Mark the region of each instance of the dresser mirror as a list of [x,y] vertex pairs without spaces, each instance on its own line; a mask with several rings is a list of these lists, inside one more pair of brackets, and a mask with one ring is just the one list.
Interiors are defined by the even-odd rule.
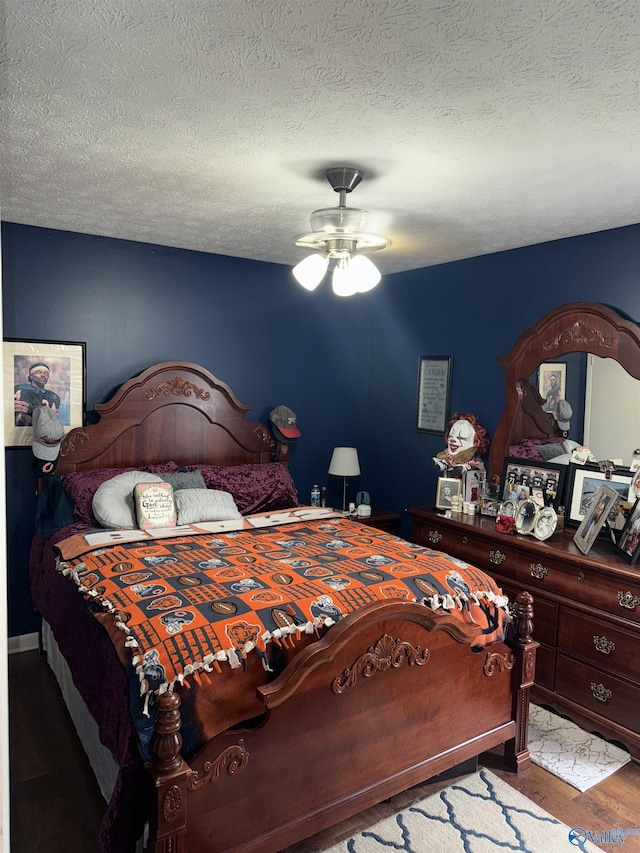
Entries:
[[[631,466],[634,448],[640,447],[640,382],[628,373],[618,362],[589,354],[587,358],[587,365],[583,443],[591,448],[597,459],[612,459],[621,458],[623,467]],[[611,418],[611,412],[615,412],[615,419]]]
[[574,406],[576,414],[567,437],[582,443],[593,442],[596,458],[621,458],[628,467],[633,449],[640,446],[640,327],[601,303],[575,302],[565,304],[548,312],[534,325],[520,335],[510,352],[499,360],[505,371],[505,407],[490,448],[489,457],[490,475],[500,477],[505,457],[510,456],[510,448],[525,439],[546,439],[553,441],[564,434],[552,414],[543,410],[544,400],[538,390],[536,377],[541,364],[559,362],[567,363],[567,376],[572,378],[572,386],[568,381],[566,398]]

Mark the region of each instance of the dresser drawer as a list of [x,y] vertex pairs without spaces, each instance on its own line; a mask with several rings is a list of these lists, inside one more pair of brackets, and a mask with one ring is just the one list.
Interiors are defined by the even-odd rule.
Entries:
[[593,606],[596,601],[598,609],[640,624],[640,581],[627,582],[613,577],[606,577],[586,566],[579,568],[558,565],[553,559],[536,561],[529,566],[526,572],[521,566],[516,574],[520,580],[527,573],[532,590],[539,587],[541,591],[549,591],[574,601]]
[[575,556],[553,548],[553,540],[549,540],[550,544],[537,542],[534,538],[495,534],[488,536],[486,532],[475,532],[472,526],[462,525],[452,530],[445,523],[439,524],[435,519],[429,528],[429,538],[424,543],[474,564],[490,574],[499,574],[526,585],[535,597],[536,589],[551,596],[559,595],[570,600],[590,605],[597,601],[598,609],[640,624],[640,579],[636,573],[622,577],[608,576],[597,567],[592,567],[587,559],[576,560]]
[[640,716],[638,712],[640,705],[640,688],[607,673],[569,658],[558,652],[556,664],[555,692],[560,695],[636,733],[640,732]]
[[553,690],[555,667],[555,653],[553,649],[543,644],[542,643],[536,651],[535,683],[550,690]]
[[[556,646],[556,632],[558,617],[558,607],[556,603],[550,600],[534,596],[533,608],[534,612],[533,625],[533,636],[535,640],[550,646]],[[509,582],[504,582],[501,576],[496,573],[493,576],[511,603],[515,602],[517,594],[522,591],[522,587],[516,586]]]
[[477,559],[482,543],[473,533],[463,529],[453,531],[434,518],[433,522],[417,525],[414,521],[412,540],[425,547],[444,552],[486,570],[486,559],[481,562]]
[[558,641],[558,649],[562,652],[575,656],[617,675],[640,682],[640,633],[630,628],[624,628],[561,605],[559,618]]

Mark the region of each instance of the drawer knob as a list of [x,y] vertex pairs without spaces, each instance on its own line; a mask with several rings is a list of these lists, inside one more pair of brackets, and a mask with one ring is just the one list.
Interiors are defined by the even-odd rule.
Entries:
[[577,576],[578,581],[580,582],[584,582],[585,578],[584,572],[580,571]]
[[593,635],[593,642],[596,650],[601,653],[607,655],[614,651],[616,646],[614,642],[609,640],[604,636],[600,637],[596,635]]
[[611,699],[613,695],[611,690],[604,687],[603,683],[597,684],[591,681],[590,687],[592,694],[596,700],[605,703]]
[[537,579],[541,580],[545,578],[548,574],[549,570],[541,564],[537,563],[538,564],[531,564],[530,568],[530,572],[531,576]]
[[628,609],[633,610],[640,605],[640,597],[633,595],[629,590],[625,593],[622,591],[618,591],[618,600],[621,607]]
[[442,539],[442,535],[436,530],[430,530],[428,536],[429,541],[434,544],[437,544]]
[[468,537],[466,536],[464,536],[462,540],[462,544],[466,545],[468,542]]
[[503,554],[498,550],[494,551],[490,551],[489,556],[490,562],[495,565],[501,565],[504,561],[506,559],[506,555]]

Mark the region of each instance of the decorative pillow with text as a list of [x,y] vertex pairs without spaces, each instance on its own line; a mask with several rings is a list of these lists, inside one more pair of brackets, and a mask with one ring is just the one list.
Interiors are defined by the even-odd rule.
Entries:
[[139,483],[134,488],[134,502],[138,529],[145,530],[159,528],[171,528],[176,526],[177,516],[173,488],[167,481],[157,483]]

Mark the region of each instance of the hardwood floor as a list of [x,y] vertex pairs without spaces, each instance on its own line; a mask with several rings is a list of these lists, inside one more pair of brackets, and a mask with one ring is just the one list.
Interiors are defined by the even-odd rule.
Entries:
[[[11,852],[19,853],[96,853],[97,834],[104,806],[104,802],[64,706],[57,684],[43,657],[33,651],[10,655],[9,661],[10,760],[11,772]],[[501,753],[497,750],[481,755],[480,763],[566,824],[600,832],[613,829],[640,829],[640,765],[631,762],[611,777],[585,793],[580,792],[535,765],[517,776],[502,767]],[[324,833],[322,843],[335,842],[408,803],[448,785],[450,780],[419,786]],[[601,843],[602,850],[620,850],[624,853],[640,853],[639,836],[627,836],[622,846]],[[573,848],[567,842],[567,853]]]

